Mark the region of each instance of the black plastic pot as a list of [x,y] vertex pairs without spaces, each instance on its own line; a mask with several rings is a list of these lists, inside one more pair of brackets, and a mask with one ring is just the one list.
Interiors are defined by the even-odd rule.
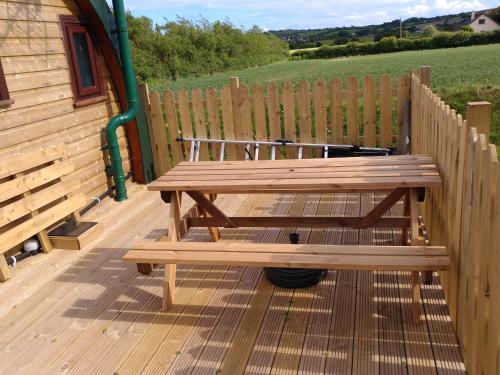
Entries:
[[[308,288],[317,284],[325,277],[327,270],[321,269],[288,268],[274,268],[266,267],[264,270],[266,277],[270,283],[283,288],[293,289]],[[299,240],[299,236],[298,233],[290,233],[290,243],[294,244],[298,244]]]

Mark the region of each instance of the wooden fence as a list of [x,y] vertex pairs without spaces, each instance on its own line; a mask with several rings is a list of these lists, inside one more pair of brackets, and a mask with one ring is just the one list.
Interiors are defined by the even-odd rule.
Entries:
[[500,374],[500,198],[500,177],[496,147],[488,142],[491,120],[491,106],[488,102],[468,103],[466,121],[438,97],[416,74],[411,77],[411,153],[416,154],[427,154],[433,156],[444,182],[444,188],[430,191],[423,206],[423,214],[433,245],[443,244],[448,247],[452,260],[451,271],[441,274],[441,281],[469,374]]
[[[229,84],[218,91],[210,87],[204,91],[197,88],[190,91],[180,90],[175,93],[168,90],[161,94],[157,92],[148,93],[147,85],[140,86],[140,94],[145,104],[150,130],[156,175],[160,175],[186,157],[186,153],[175,139],[180,136],[217,139],[264,140],[288,139],[292,141],[390,147],[402,147],[401,129],[405,121],[409,121],[410,73],[394,79],[389,75],[383,75],[377,80],[371,76],[364,77],[362,84],[353,76],[345,82],[335,78],[330,81],[318,80],[310,86],[308,81],[300,81],[296,86],[290,81],[284,81],[280,87],[273,81],[264,86],[258,83],[250,87],[239,83],[238,78],[232,78]],[[226,147],[228,160],[244,159],[243,147]],[[202,148],[200,160],[211,158],[211,148],[205,144]],[[262,149],[259,158],[269,158],[268,150]],[[311,150],[304,150],[304,157],[312,157]]]

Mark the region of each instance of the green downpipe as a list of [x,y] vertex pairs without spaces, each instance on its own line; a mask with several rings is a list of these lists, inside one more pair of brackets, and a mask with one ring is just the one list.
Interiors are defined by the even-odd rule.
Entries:
[[135,74],[133,69],[129,43],[126,15],[123,0],[113,0],[113,10],[115,21],[119,47],[120,57],[125,84],[128,106],[128,110],[113,117],[108,123],[105,131],[106,135],[107,148],[109,152],[111,165],[113,174],[113,180],[115,188],[115,201],[123,201],[127,199],[127,193],[121,155],[116,132],[119,127],[124,125],[132,120],[136,117],[138,106],[138,96],[136,86]]

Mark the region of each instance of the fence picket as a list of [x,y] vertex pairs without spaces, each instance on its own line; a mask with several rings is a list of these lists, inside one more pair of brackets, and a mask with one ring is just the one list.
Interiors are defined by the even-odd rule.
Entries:
[[484,182],[484,159],[483,154],[487,148],[487,142],[484,134],[478,134],[478,139],[474,146],[474,169],[472,173],[473,182],[472,187],[471,212],[470,225],[468,237],[468,242],[466,247],[468,254],[467,274],[468,278],[466,285],[466,301],[467,301],[464,318],[465,333],[468,336],[465,355],[465,362],[471,369],[475,368],[475,363],[477,356],[476,348],[477,346],[478,319],[476,316],[476,311],[478,300],[478,281],[480,258],[482,251],[479,245],[479,236],[480,226],[485,224],[480,219],[482,215],[481,208],[481,189]]
[[[255,84],[252,88],[252,102],[254,110],[255,132],[255,139],[261,141],[268,141],[266,123],[266,112],[264,94],[263,88],[261,84]],[[260,146],[259,155],[259,159],[268,159],[268,155],[269,151],[267,146]]]
[[347,85],[347,144],[359,144],[359,130],[358,115],[359,111],[358,102],[358,83],[356,77],[352,76],[348,78]]
[[380,84],[380,143],[381,147],[392,147],[393,143],[392,132],[392,79],[390,75],[386,74],[381,77]]
[[496,198],[496,175],[498,164],[496,146],[489,144],[482,153],[483,174],[481,195],[480,220],[478,237],[479,261],[477,274],[483,276],[476,279],[477,295],[478,299],[475,311],[476,315],[475,321],[477,321],[474,348],[473,350],[477,355],[474,362],[474,369],[477,374],[487,374],[487,356],[486,358],[489,331],[488,328],[489,318],[488,314],[490,301],[489,298],[490,278],[492,277],[491,268],[496,268],[499,264],[490,264],[489,261],[493,256],[493,252],[498,251],[490,246],[494,241],[493,227],[495,218],[494,205]]
[[330,99],[331,121],[331,132],[333,136],[334,143],[339,144],[344,144],[344,133],[342,115],[342,104],[341,81],[337,78],[333,78],[330,83]]
[[[231,140],[235,140],[236,138],[235,132],[233,111],[231,89],[229,86],[224,86],[221,91],[221,98],[223,119],[224,139]],[[228,144],[225,148],[227,155],[227,160],[237,160],[237,151],[235,145]]]
[[376,131],[375,116],[376,112],[375,93],[375,84],[374,80],[372,76],[367,76],[364,78],[363,93],[363,124],[364,146],[371,147],[376,147]]
[[164,93],[163,102],[166,114],[167,122],[167,128],[170,140],[171,154],[174,166],[183,160],[181,146],[179,142],[176,142],[176,139],[179,135],[178,123],[177,118],[177,111],[175,105],[174,95],[172,91],[166,90]]
[[[207,132],[205,116],[201,89],[197,88],[193,89],[191,94],[192,98],[193,114],[194,122],[194,126],[196,133],[196,138],[207,138]],[[208,153],[208,145],[205,143],[201,143],[200,148],[200,156],[199,160],[205,161],[209,160]]]
[[326,99],[326,85],[325,81],[321,80],[316,80],[314,84],[314,95],[313,93],[315,128],[315,143],[327,143],[328,134],[327,133],[327,122]]
[[189,101],[187,93],[185,90],[179,90],[177,94],[180,119],[181,128],[183,137],[193,137],[193,132],[189,105]]
[[[308,81],[302,80],[299,83],[299,91],[298,102],[299,116],[300,142],[305,143],[312,143],[311,128],[311,115],[310,102],[309,85]],[[306,147],[303,151],[303,158],[311,158],[312,156],[311,149]]]
[[461,199],[464,195],[464,179],[465,159],[467,139],[467,129],[465,121],[462,120],[462,116],[458,114],[457,119],[456,143],[457,147],[456,156],[456,167],[454,184],[454,188],[450,197],[458,197],[453,204],[453,215],[449,217],[453,225],[453,232],[451,244],[452,248],[452,265],[449,272],[451,276],[449,297],[448,298],[450,315],[457,330],[458,314],[458,292],[460,287],[459,282],[461,255],[462,250],[461,237],[461,224],[463,215],[464,203],[463,199]]
[[[475,185],[474,180],[474,170],[476,167],[475,156],[476,144],[478,141],[478,135],[475,128],[469,128],[467,138],[466,161],[464,175],[464,186],[463,199],[464,203],[462,221],[461,239],[462,249],[469,249],[469,239],[471,231],[472,219],[472,212],[473,210],[472,203],[474,196]],[[467,295],[467,285],[470,281],[471,271],[471,251],[462,251],[460,255],[460,276],[459,295],[458,324],[457,331],[462,338],[463,349],[466,354],[469,347],[470,339],[467,334],[468,333],[466,317],[467,302],[471,303]]]
[[409,122],[408,113],[410,106],[410,74],[404,74],[399,76],[398,80],[397,91],[397,108],[398,142],[397,148],[399,154],[403,154],[405,146],[404,143],[406,140],[402,137],[405,137],[405,131],[408,131]]
[[[221,134],[219,114],[219,109],[217,99],[217,92],[213,87],[208,87],[205,92],[207,107],[207,113],[210,135],[210,139],[221,139]],[[212,157],[214,160],[218,160],[220,149],[219,143],[210,145],[212,153]]]
[[[270,140],[274,141],[283,137],[281,133],[281,111],[278,93],[278,89],[276,83],[271,81],[268,85],[268,102],[269,124]],[[280,153],[275,154],[276,159],[280,159]]]
[[155,175],[160,176],[167,172],[170,168],[168,149],[168,145],[166,135],[166,130],[163,118],[163,113],[162,113],[160,96],[158,92],[154,92],[150,94],[151,110],[152,128],[152,145],[155,167]]
[[239,97],[240,123],[241,128],[240,131],[241,136],[240,140],[254,140],[252,126],[251,107],[249,89],[247,85],[241,84],[238,93]]
[[[241,115],[240,108],[239,89],[240,85],[238,77],[230,77],[231,103],[232,107],[234,135],[236,140],[243,140],[241,130],[242,132],[240,113]],[[237,159],[242,160],[244,159],[245,149],[243,145],[237,145],[236,148],[237,155]]]
[[[292,81],[286,80],[283,84],[283,90],[282,95],[283,99],[284,121],[284,134],[285,138],[295,143],[297,139],[296,133],[295,114],[295,106],[294,87]],[[296,151],[290,148],[287,152],[287,158],[296,158]]]
[[147,84],[138,84],[138,92],[139,96],[143,103],[145,113],[147,121],[149,138],[152,150],[152,155],[154,166],[154,172],[156,178],[160,176],[156,174],[159,167],[159,163],[160,163],[158,159],[159,155],[154,150],[154,144],[156,143],[155,134],[153,123],[153,120],[151,116],[151,108],[150,95]]

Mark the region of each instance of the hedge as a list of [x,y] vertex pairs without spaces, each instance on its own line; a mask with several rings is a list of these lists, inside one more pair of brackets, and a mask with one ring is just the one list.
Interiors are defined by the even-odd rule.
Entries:
[[358,55],[366,55],[395,52],[456,47],[487,44],[500,43],[500,30],[496,30],[491,32],[471,33],[472,32],[462,31],[454,33],[450,32],[442,32],[430,37],[411,39],[398,39],[394,37],[387,37],[382,39],[378,42],[364,43],[353,42],[346,45],[338,46],[327,46],[314,50],[295,51],[291,56],[292,59],[312,59],[331,58]]

